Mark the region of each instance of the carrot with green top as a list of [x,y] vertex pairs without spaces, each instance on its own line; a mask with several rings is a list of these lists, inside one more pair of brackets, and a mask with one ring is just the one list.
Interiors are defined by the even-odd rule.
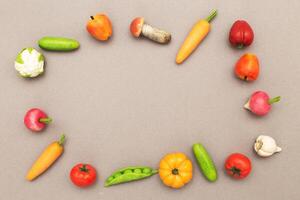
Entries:
[[213,18],[217,15],[217,10],[215,10],[205,19],[199,20],[192,28],[181,47],[178,52],[178,53],[176,57],[176,63],[179,64],[180,64],[187,59],[190,55],[196,48],[207,35],[209,32],[211,27],[210,23]]
[[56,141],[52,143],[44,150],[40,156],[35,162],[32,166],[30,170],[28,172],[26,178],[28,181],[32,181],[48,169],[62,154],[64,149],[63,145],[65,140],[65,135],[62,135],[59,141]]

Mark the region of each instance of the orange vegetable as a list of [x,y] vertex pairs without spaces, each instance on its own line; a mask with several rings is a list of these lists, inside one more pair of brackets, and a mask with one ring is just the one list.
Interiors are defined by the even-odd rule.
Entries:
[[91,18],[88,22],[86,26],[88,32],[96,39],[101,41],[105,41],[109,39],[112,35],[112,27],[110,19],[105,15],[103,14],[98,14],[94,16],[89,17]]
[[40,156],[36,161],[28,172],[26,178],[27,180],[32,181],[44,172],[60,157],[63,152],[63,144],[65,140],[65,136],[63,135],[62,135],[59,141],[56,141],[51,144],[44,150]]
[[206,36],[209,33],[210,29],[211,26],[209,22],[217,15],[217,10],[214,10],[206,19],[200,20],[194,25],[185,40],[178,52],[177,56],[176,57],[176,63],[179,64],[181,63],[189,57],[190,55],[196,48],[200,43]]
[[192,163],[185,154],[181,153],[171,153],[162,158],[159,165],[159,175],[163,183],[168,186],[176,189],[182,187],[189,182],[192,178],[192,172],[193,170]]

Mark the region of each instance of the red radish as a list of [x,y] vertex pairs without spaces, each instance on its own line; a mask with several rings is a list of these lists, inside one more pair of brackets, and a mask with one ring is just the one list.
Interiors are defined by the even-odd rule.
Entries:
[[37,108],[33,108],[28,111],[27,112],[24,118],[24,123],[27,128],[35,132],[38,132],[43,130],[46,126],[48,124],[52,121],[52,119],[48,117],[46,113],[41,110]]
[[253,113],[260,116],[266,115],[271,109],[272,104],[280,101],[280,96],[270,99],[269,95],[266,92],[262,91],[257,91],[253,93],[248,101],[245,105],[244,107],[249,110]]

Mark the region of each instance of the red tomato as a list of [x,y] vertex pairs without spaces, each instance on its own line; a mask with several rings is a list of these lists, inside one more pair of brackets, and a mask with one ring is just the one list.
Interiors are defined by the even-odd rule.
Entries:
[[95,168],[88,164],[84,164],[80,163],[73,167],[70,173],[70,178],[72,182],[76,185],[80,187],[86,187],[94,183],[96,179],[97,175]]
[[247,177],[251,171],[251,162],[249,158],[242,154],[238,153],[233,153],[235,154],[231,154],[227,159],[225,163],[225,167],[227,174],[231,175],[233,178],[240,179]]

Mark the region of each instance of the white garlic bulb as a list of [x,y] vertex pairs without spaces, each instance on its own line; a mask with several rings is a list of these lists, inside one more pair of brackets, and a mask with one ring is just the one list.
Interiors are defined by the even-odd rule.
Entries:
[[256,140],[254,145],[254,149],[257,153],[260,156],[264,157],[268,157],[274,154],[275,153],[282,151],[282,149],[281,148],[277,146],[276,142],[272,137],[263,135],[259,135]]

